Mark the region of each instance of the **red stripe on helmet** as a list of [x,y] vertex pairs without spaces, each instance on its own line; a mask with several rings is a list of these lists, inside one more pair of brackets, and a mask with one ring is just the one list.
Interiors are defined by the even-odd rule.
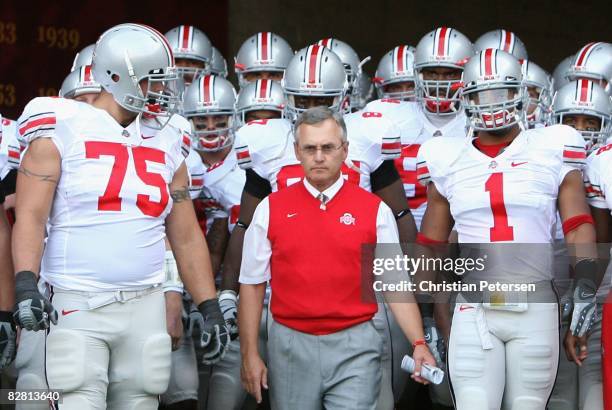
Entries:
[[486,49],[485,52],[485,76],[492,76],[493,74],[493,69],[492,65],[493,61],[493,54],[494,50],[492,49]]
[[440,56],[445,56],[446,36],[449,29],[450,28],[444,27],[443,27],[439,29],[438,34],[438,46],[437,55]]
[[262,99],[267,97],[267,91],[269,86],[268,82],[271,80],[266,79],[262,79],[260,85],[260,93],[259,98],[263,98]]
[[405,47],[404,45],[397,47],[397,70],[398,72],[402,72],[405,70],[404,65],[404,57]]
[[180,48],[187,49],[189,48],[189,38],[191,30],[191,27],[189,26],[181,26],[182,28],[183,33],[182,40],[182,47]]
[[268,53],[269,43],[269,39],[270,33],[268,32],[264,32],[262,33],[261,34],[261,59],[264,60],[268,60],[269,58]]
[[582,66],[585,62],[587,56],[592,48],[593,48],[599,43],[593,42],[588,44],[581,49],[578,54],[578,57],[576,61],[575,66]]
[[309,50],[311,54],[308,57],[309,70],[309,74],[308,83],[316,83],[316,75],[317,57],[320,51],[322,46],[316,45],[312,45]]
[[513,32],[502,30],[502,35],[504,35],[505,39],[502,50],[511,53],[511,46],[512,42]]
[[579,97],[579,101],[582,102],[588,102],[588,98],[590,85],[590,81],[589,81],[585,79],[582,79],[578,81],[580,82],[579,87],[580,92]]
[[87,65],[84,67],[83,76],[83,82],[90,82],[92,81],[91,70],[91,65]]
[[210,75],[206,75],[203,79],[203,99],[205,103],[210,103],[211,101],[210,95],[211,93],[211,88],[212,76]]
[[331,48],[330,45],[331,47],[332,38],[326,38],[322,40],[319,43],[323,46],[327,48]]

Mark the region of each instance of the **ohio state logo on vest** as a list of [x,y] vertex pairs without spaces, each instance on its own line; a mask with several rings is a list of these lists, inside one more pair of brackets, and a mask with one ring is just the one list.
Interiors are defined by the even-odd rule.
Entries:
[[340,222],[341,223],[347,225],[355,225],[355,218],[349,213],[345,213],[339,218]]

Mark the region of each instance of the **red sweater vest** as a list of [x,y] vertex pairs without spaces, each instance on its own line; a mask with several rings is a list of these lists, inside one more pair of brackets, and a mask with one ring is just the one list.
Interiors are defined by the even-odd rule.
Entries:
[[[336,332],[371,319],[378,309],[376,303],[363,302],[362,291],[361,258],[363,244],[375,244],[377,239],[376,222],[380,199],[359,187],[345,182],[337,194],[326,205],[326,210],[320,209],[320,201],[309,193],[303,183],[299,182],[283,190],[273,193],[269,196],[270,216],[268,235],[272,248],[270,285],[272,290],[271,310],[276,321],[290,328],[306,333],[321,335]],[[375,300],[372,293],[368,300]]]

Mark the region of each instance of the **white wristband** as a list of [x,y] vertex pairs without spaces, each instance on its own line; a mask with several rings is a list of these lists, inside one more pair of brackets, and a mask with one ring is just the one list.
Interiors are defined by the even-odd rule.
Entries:
[[173,292],[183,293],[184,287],[179,274],[177,265],[172,250],[166,250],[164,261],[163,270],[165,278],[165,281],[162,286],[164,292],[175,291]]

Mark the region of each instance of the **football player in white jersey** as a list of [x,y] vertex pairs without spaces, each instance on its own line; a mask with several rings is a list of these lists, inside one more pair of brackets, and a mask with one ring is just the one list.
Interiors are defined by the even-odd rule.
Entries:
[[[229,336],[215,293],[208,253],[202,233],[198,230],[188,191],[188,177],[184,159],[188,151],[188,122],[181,117],[171,114],[177,101],[172,87],[176,77],[172,52],[164,37],[151,27],[134,24],[122,24],[105,31],[95,45],[92,74],[104,89],[92,106],[68,99],[36,98],[27,105],[19,122],[19,131],[29,144],[21,163],[17,186],[17,221],[13,230],[16,300],[15,321],[23,329],[38,331],[48,329],[45,369],[50,388],[64,390],[62,408],[157,408],[158,396],[166,390],[170,371],[170,340],[165,327],[165,309],[161,285],[163,281],[164,239],[167,234],[181,268],[182,279],[199,308],[190,315],[192,333],[205,351],[204,360],[211,363],[220,360],[227,347]],[[38,271],[50,290],[50,300],[37,290]],[[49,232],[43,249],[45,226]]]
[[212,59],[212,44],[206,34],[194,26],[188,25],[180,25],[167,32],[165,36],[171,47],[175,58],[175,62],[178,72],[182,75],[185,85],[189,85],[200,76],[210,72],[210,68]]
[[529,128],[539,127],[549,125],[550,119],[553,91],[552,86],[553,82],[551,76],[539,66],[530,60],[520,60],[522,64],[524,72],[524,80],[529,96],[529,104],[527,110],[527,120]]
[[[292,121],[282,119],[251,121],[237,131],[235,147],[238,162],[246,171],[246,181],[241,201],[239,220],[232,234],[224,262],[222,289],[236,289],[244,231],[250,221],[257,204],[271,192],[284,188],[303,179],[303,171],[295,156],[292,144]],[[355,183],[379,195],[395,212],[402,241],[409,242],[414,235],[414,223],[410,212],[407,208],[401,182],[391,160],[399,154],[399,131],[382,113],[358,112],[345,116],[348,131],[349,157],[342,171],[349,182]],[[348,105],[346,71],[340,59],[329,49],[320,45],[312,45],[297,52],[286,69],[283,85],[287,98],[286,116],[296,118],[297,114],[308,108],[319,105],[327,106],[337,111],[344,111]],[[401,341],[392,344],[389,340],[389,328],[398,330],[397,326],[389,325],[385,309],[379,309],[379,313],[374,319],[386,341],[384,381],[379,402],[380,408],[393,408],[394,402],[391,379],[392,367],[397,364],[396,373],[392,379],[403,386],[395,390],[398,394],[402,391],[407,375],[399,372],[402,353],[407,351],[409,344],[403,335]],[[391,346],[401,351],[392,359]],[[394,322],[392,315],[388,315],[390,321]]]
[[[16,388],[20,390],[37,389],[45,389],[47,385],[45,378],[45,336],[44,332],[38,332],[21,329],[19,346],[15,360],[15,365],[18,375]],[[72,70],[65,79],[60,89],[60,97],[71,99],[89,104],[93,103],[101,91],[101,86],[93,80],[91,72],[91,64],[94,44],[82,50],[76,55]],[[6,135],[13,135],[12,142],[9,146],[9,156],[12,161],[11,165],[16,170],[19,166],[20,160],[21,144],[18,140],[19,134],[16,128],[16,122],[13,121],[11,125],[13,129],[12,133]],[[39,409],[43,410],[49,407],[44,404],[28,404],[16,403],[16,409],[20,410],[24,408]],[[39,287],[45,288],[44,281],[39,280]],[[76,66],[82,62],[86,64],[83,66]]]
[[[612,360],[609,352],[612,351],[611,301],[609,292],[605,292],[603,306],[597,306],[603,313],[594,324],[588,339],[587,348],[580,357],[576,358],[575,353],[571,359],[583,362],[578,374],[592,383],[584,387],[585,402],[590,399],[590,403],[599,405],[591,408],[609,409],[612,405]],[[610,213],[612,209],[611,195],[612,177],[610,156],[612,151],[612,144],[608,144],[599,148],[588,157],[585,173],[585,183],[588,201],[596,224],[597,238],[598,242],[605,243],[610,243]],[[569,350],[577,344],[569,334],[566,340],[567,350]],[[609,286],[609,278],[605,278],[603,287]],[[584,372],[583,367],[588,367],[589,373]],[[601,337],[601,346],[597,341]],[[598,354],[601,348],[601,356]],[[584,409],[590,408],[585,405]]]
[[[605,202],[605,198],[599,189],[600,183],[601,162],[606,156],[607,147],[606,142],[612,130],[612,103],[602,87],[592,80],[581,79],[567,84],[557,91],[553,107],[553,123],[569,125],[579,131],[587,142],[588,150],[592,152],[587,161],[585,176],[587,196],[596,224],[607,227],[608,207]],[[586,351],[582,351],[580,357],[576,357],[575,352],[578,341],[570,332],[562,332],[568,352],[575,353],[567,355],[568,361],[563,357],[559,367],[559,372],[551,400],[551,410],[564,410],[578,405],[578,409],[603,409],[601,350],[602,325],[601,316],[603,305],[598,303],[598,314],[589,332]],[[571,299],[561,309],[565,313],[562,324],[566,330],[569,325],[568,320],[571,313]],[[607,229],[597,229],[598,242],[607,242]],[[609,290],[609,283],[604,283],[597,292],[605,296]],[[577,358],[582,366],[575,366]]]
[[[552,233],[558,209],[562,219],[566,242],[570,245],[585,244],[574,265],[577,281],[574,299],[581,308],[589,304],[579,296],[590,286],[589,277],[594,274],[597,254],[594,244],[595,235],[582,184],[581,168],[585,159],[584,140],[574,129],[563,125],[526,130],[525,108],[528,97],[522,78],[520,61],[502,50],[486,49],[476,54],[465,65],[462,96],[471,127],[476,133],[473,139],[433,138],[420,148],[418,164],[419,180],[428,186],[428,205],[417,244],[445,243],[454,224],[460,244],[478,244],[491,256],[482,273],[464,277],[463,282],[477,280],[532,284],[537,291],[510,301],[510,294],[502,292],[484,292],[473,298],[463,292],[458,295],[450,332],[448,367],[457,409],[544,409],[553,387],[558,363],[558,307],[552,285]],[[588,321],[580,320],[585,310],[575,309],[571,329],[582,337]],[[515,244],[501,252],[498,243]],[[449,313],[441,308],[440,315]]]
[[242,44],[237,54],[234,58],[234,69],[239,81],[240,88],[246,87],[246,85],[259,79],[268,79],[281,82],[284,71],[292,57],[294,53],[291,47],[286,40],[277,34],[270,32],[258,32],[245,40]]

